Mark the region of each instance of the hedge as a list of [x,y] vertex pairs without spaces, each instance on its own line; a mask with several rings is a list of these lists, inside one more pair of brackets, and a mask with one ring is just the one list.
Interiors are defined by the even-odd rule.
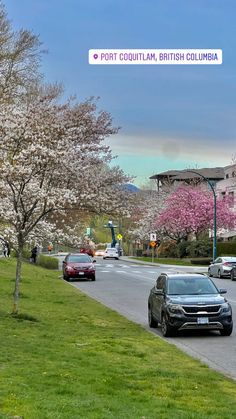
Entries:
[[58,268],[58,259],[50,256],[47,256],[40,254],[37,259],[36,264],[43,267],[48,269],[57,270]]
[[217,255],[220,256],[236,256],[236,242],[218,242],[217,245]]
[[196,259],[191,259],[190,262],[195,265],[207,265],[207,266],[211,263],[212,259],[213,258],[198,258]]

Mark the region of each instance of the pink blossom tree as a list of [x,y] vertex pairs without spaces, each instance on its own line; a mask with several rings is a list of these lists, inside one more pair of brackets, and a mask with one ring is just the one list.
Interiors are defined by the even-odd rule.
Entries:
[[[160,214],[156,217],[155,224],[156,228],[160,231],[162,235],[179,242],[182,240],[186,240],[191,233],[197,236],[201,233],[213,228],[214,208],[213,196],[211,191],[205,190],[198,186],[194,187],[190,186],[181,186],[167,197],[164,203],[164,208]],[[235,215],[232,211],[229,204],[229,199],[221,199],[217,198],[217,228],[234,228],[236,219]]]

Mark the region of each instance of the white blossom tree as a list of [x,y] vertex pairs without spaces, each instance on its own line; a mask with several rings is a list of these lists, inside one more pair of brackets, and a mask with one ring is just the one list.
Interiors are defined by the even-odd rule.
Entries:
[[104,145],[104,139],[118,131],[113,127],[110,115],[105,112],[98,113],[96,105],[92,99],[80,104],[69,102],[62,105],[56,103],[58,90],[50,89],[46,93],[42,89],[28,103],[22,104],[20,108],[18,104],[10,103],[0,107],[0,217],[13,231],[17,256],[16,279],[15,283],[13,313],[17,313],[18,307],[23,248],[29,237],[39,224],[51,214],[56,211],[61,215],[65,211],[76,209],[91,211],[113,213],[127,213],[127,193],[120,185],[129,180],[118,167],[110,169],[108,165],[112,158],[111,152],[108,146]]
[[39,71],[40,55],[41,55],[40,48],[41,44],[38,37],[28,30],[22,29],[18,31],[13,30],[11,23],[8,19],[3,3],[0,1],[0,104],[27,101],[42,78]]

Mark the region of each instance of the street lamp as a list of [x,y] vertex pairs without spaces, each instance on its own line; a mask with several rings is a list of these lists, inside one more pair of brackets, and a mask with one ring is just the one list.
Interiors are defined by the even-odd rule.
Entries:
[[213,261],[216,259],[217,255],[217,218],[216,199],[216,194],[213,186],[209,179],[200,173],[194,170],[186,169],[180,172],[189,172],[194,173],[201,177],[207,182],[211,189],[213,193],[214,201],[214,215],[213,234]]

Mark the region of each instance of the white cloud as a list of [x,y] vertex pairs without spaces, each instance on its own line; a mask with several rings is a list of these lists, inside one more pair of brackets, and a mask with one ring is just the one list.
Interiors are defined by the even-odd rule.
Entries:
[[226,165],[230,164],[232,156],[236,151],[235,141],[221,141],[187,138],[175,138],[160,136],[122,135],[120,134],[109,140],[109,144],[114,154],[119,156],[126,155],[131,155],[138,158],[142,156],[146,158],[149,156],[158,158],[162,157],[166,160],[168,159],[172,162],[174,160],[178,161],[179,159],[184,160],[188,159],[196,161],[201,165],[201,160],[203,163],[210,161],[212,166],[219,165]]

